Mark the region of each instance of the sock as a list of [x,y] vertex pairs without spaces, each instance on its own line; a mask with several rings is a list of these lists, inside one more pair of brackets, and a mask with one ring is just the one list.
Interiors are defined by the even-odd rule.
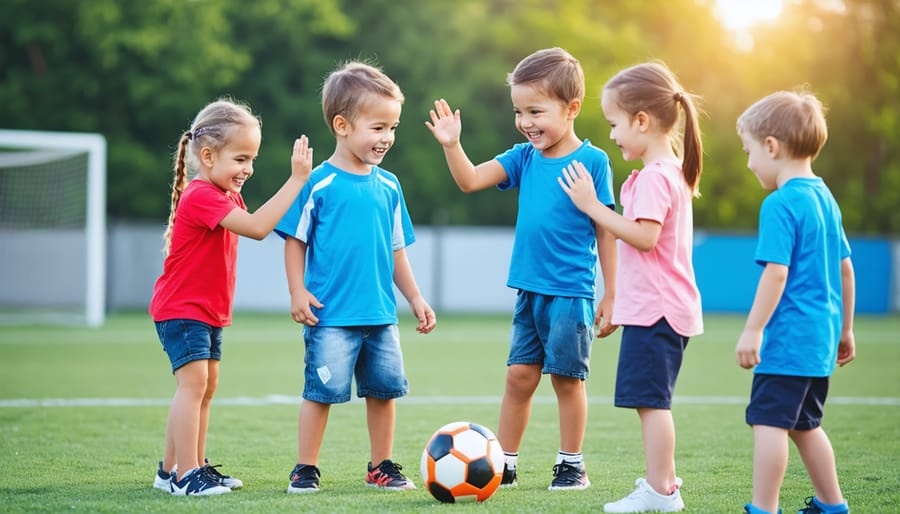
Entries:
[[517,465],[518,452],[504,452],[504,455],[506,467],[510,470],[515,470]]
[[581,466],[584,462],[583,455],[581,452],[575,453],[565,452],[560,450],[556,458],[556,465],[560,464],[564,461],[570,464],[577,466]]

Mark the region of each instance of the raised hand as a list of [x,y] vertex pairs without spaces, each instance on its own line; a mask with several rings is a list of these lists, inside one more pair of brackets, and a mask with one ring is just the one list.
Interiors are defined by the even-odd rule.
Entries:
[[435,108],[430,111],[431,122],[425,121],[425,123],[437,141],[443,146],[449,146],[458,143],[460,138],[462,128],[461,123],[460,110],[453,111],[446,100],[441,99],[434,102]]
[[313,164],[313,149],[309,146],[309,142],[306,135],[301,135],[301,137],[295,140],[291,160],[292,176],[300,179],[305,182],[310,176]]

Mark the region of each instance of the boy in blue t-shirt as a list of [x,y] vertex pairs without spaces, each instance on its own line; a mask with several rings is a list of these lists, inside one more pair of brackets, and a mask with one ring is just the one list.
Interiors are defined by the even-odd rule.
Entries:
[[372,455],[365,481],[368,486],[396,490],[415,489],[414,484],[401,473],[401,466],[392,461],[396,398],[407,395],[408,387],[398,335],[396,305],[392,284],[404,295],[418,321],[417,332],[428,334],[436,325],[435,314],[419,291],[404,248],[416,240],[397,176],[377,166],[394,143],[404,97],[398,86],[380,70],[362,62],[349,62],[330,74],[323,85],[322,100],[325,119],[337,141],[334,153],[315,170],[275,230],[285,241],[285,266],[291,298],[291,314],[294,320],[305,325],[305,382],[298,422],[298,461],[290,475],[289,494],[319,491],[319,453],[331,404],[350,401],[352,378],[357,381],[357,396],[365,398]]
[[[501,486],[516,485],[518,451],[527,425],[532,397],[544,373],[549,374],[559,404],[560,444],[550,489],[584,489],[590,485],[581,453],[587,418],[587,400],[584,382],[589,372],[589,361],[594,325],[602,338],[616,330],[611,322],[616,264],[615,240],[612,234],[594,225],[590,218],[577,209],[556,182],[563,168],[574,160],[583,162],[593,177],[599,201],[613,208],[612,175],[607,154],[576,135],[573,126],[584,100],[584,76],[579,62],[563,49],[554,48],[537,51],[520,62],[508,77],[517,128],[529,141],[516,145],[489,161],[474,166],[460,145],[461,123],[459,110],[453,111],[445,100],[436,101],[427,125],[444,150],[451,174],[462,191],[467,193],[495,186],[502,190],[518,189],[518,218],[507,286],[518,290],[509,351],[506,385],[501,408],[498,437],[507,459]],[[594,291],[598,253],[604,280],[604,297],[594,311]]]
[[788,462],[788,437],[795,443],[814,486],[815,496],[808,499],[803,513],[849,513],[838,482],[833,449],[821,423],[831,375],[836,365],[844,366],[855,358],[853,327],[855,285],[849,245],[842,226],[840,209],[826,184],[812,172],[811,164],[828,138],[823,106],[816,97],[808,93],[776,92],[754,103],[737,120],[737,130],[748,158],[748,165],[766,190],[773,190],[761,205],[756,262],[764,267],[748,319],[736,347],[737,364],[746,369],[755,368],[750,402],[746,411],[746,422],[753,427],[755,449],[752,503],[745,504],[745,513],[778,513],[779,492]]

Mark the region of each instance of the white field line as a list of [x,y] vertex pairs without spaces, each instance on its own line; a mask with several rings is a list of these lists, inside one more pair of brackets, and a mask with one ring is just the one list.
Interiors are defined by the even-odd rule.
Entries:
[[[169,406],[172,399],[154,398],[57,398],[35,399],[22,398],[0,400],[0,408],[67,407],[130,407]],[[434,405],[501,404],[501,396],[410,396],[397,400],[403,404],[414,405]],[[300,396],[278,395],[268,395],[260,397],[243,397],[217,398],[212,401],[216,406],[247,406],[251,407],[277,405],[300,405]],[[750,398],[734,396],[675,396],[674,404],[707,405],[746,405]],[[833,397],[826,401],[830,405],[881,406],[900,407],[900,397]],[[556,404],[555,396],[534,396],[533,404]],[[613,398],[602,397],[589,397],[589,404],[613,405]],[[362,403],[362,399],[354,398],[350,403]]]

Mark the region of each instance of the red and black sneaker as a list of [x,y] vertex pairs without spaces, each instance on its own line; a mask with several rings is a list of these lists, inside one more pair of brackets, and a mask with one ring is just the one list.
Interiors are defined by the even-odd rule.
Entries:
[[389,459],[385,459],[377,467],[373,467],[371,462],[368,463],[368,471],[365,482],[367,486],[391,490],[410,490],[416,488],[415,484],[401,473],[402,466],[393,462]]

